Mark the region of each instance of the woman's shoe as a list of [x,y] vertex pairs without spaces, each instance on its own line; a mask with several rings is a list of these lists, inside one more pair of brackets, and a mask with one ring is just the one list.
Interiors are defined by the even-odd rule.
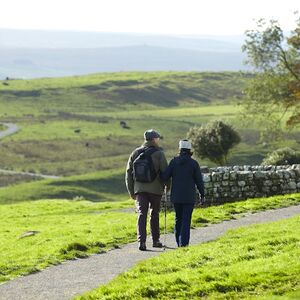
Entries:
[[144,251],[146,251],[146,243],[145,242],[141,242],[139,246],[139,250]]

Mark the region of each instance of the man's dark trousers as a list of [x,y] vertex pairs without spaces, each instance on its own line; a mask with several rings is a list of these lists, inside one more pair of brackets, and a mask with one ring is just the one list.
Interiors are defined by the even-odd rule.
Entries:
[[146,241],[147,233],[146,229],[147,223],[147,216],[149,205],[150,203],[150,225],[152,238],[154,242],[159,240],[160,236],[159,223],[159,216],[161,200],[162,195],[158,195],[144,192],[145,193],[138,193],[136,196],[136,206],[138,214],[137,227],[137,231],[138,241],[141,243]]
[[190,204],[174,203],[175,213],[176,213],[175,222],[175,234],[177,245],[180,247],[186,246],[189,244],[190,234],[190,227],[192,214],[194,206],[194,204]]

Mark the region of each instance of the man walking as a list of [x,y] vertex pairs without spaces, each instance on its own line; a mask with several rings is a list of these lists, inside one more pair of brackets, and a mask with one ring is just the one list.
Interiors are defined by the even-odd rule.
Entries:
[[159,239],[160,238],[159,221],[159,215],[162,195],[164,190],[164,183],[160,178],[159,174],[167,169],[167,161],[162,148],[158,147],[161,137],[157,131],[151,129],[144,132],[144,138],[145,140],[142,146],[134,150],[130,156],[127,164],[125,181],[128,192],[131,198],[135,200],[138,214],[137,227],[137,236],[139,244],[139,250],[144,251],[146,250],[146,238],[147,234],[146,230],[148,209],[150,204],[151,213],[150,214],[150,226],[153,243],[153,247],[161,248],[163,246]]

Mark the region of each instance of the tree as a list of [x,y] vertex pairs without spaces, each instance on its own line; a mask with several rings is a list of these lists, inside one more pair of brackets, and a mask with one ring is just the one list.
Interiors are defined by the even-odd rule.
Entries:
[[207,158],[219,165],[223,165],[227,164],[227,160],[229,153],[230,149],[231,149],[240,142],[241,139],[239,135],[231,126],[226,124],[221,121],[214,121],[200,127],[194,127],[190,129],[187,135],[191,141],[195,152],[198,157],[203,158]]
[[264,126],[263,137],[271,140],[279,138],[283,123],[288,128],[292,128],[300,123],[300,21],[300,17],[296,22],[295,29],[286,37],[283,31],[279,24],[276,20],[267,21],[262,19],[257,22],[257,29],[246,31],[246,39],[242,49],[248,55],[247,63],[251,65],[255,68],[255,75],[246,89],[245,94],[244,111],[246,116]]

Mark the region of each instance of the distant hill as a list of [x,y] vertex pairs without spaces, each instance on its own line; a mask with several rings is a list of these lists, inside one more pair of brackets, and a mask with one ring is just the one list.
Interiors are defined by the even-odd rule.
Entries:
[[243,36],[177,36],[141,34],[117,33],[86,32],[66,31],[48,31],[0,29],[0,48],[51,48],[92,48],[115,47],[133,46],[142,45],[173,48],[191,49],[203,51],[234,52],[240,52],[241,44],[243,40]]
[[227,52],[201,52],[193,50],[177,49],[147,46],[132,46],[130,47],[98,48],[99,49],[0,49],[0,72],[3,78],[7,76],[11,77],[24,78],[49,77],[78,75],[97,72],[141,71],[236,71],[246,69],[243,65],[243,56],[241,53]]
[[142,104],[142,111],[145,105],[153,105],[156,107],[169,107],[187,104],[212,103],[215,102],[227,103],[237,98],[241,98],[243,89],[251,77],[251,74],[234,72],[205,72],[201,73],[195,72],[119,72],[115,73],[89,74],[91,75],[59,78],[48,78],[29,80],[18,80],[0,81],[0,103],[6,99],[10,99],[14,104],[19,103],[20,106],[26,102],[30,103],[30,107],[40,107],[42,113],[47,108],[56,111],[60,106],[64,106],[59,111],[70,112],[74,113],[80,107],[78,113],[82,113],[85,106],[88,110],[92,107],[92,113],[97,106],[100,111],[114,109],[125,109],[129,105],[134,105],[135,110]]
[[5,77],[24,78],[50,77],[79,75],[96,72],[141,71],[229,71],[248,70],[243,64],[244,56],[240,49],[242,40],[238,37],[192,37],[168,36],[107,33],[79,32],[42,31],[18,30],[8,30],[0,29],[0,79]]

